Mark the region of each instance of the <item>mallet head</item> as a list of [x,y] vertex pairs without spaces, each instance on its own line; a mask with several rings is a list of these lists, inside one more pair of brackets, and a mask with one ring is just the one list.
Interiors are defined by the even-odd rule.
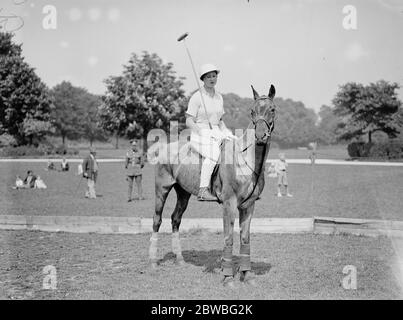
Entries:
[[189,34],[187,31],[186,33],[185,33],[178,38],[177,41],[179,42],[185,39]]

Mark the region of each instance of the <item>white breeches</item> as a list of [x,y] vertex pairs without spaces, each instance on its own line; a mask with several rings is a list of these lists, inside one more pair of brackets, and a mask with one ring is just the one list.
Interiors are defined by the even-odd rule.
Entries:
[[[220,130],[218,126],[213,126],[213,130],[206,128],[201,129],[201,134],[192,133],[190,141],[192,148],[200,154],[205,158],[208,158],[213,161],[217,162],[220,154],[220,146],[221,142],[224,138],[222,131]],[[212,139],[213,136],[216,139]]]
[[[200,187],[208,187],[210,183],[211,175],[218,160],[220,155],[220,145],[225,136],[218,126],[213,126],[213,130],[211,130],[207,127],[208,128],[202,128],[200,135],[192,133],[190,141],[192,148],[202,155],[205,159],[203,161],[201,170]],[[210,138],[213,136],[215,139]]]

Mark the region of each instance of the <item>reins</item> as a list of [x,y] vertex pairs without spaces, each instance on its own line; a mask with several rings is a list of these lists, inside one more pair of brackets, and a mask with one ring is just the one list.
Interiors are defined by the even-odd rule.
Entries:
[[[250,170],[252,171],[255,176],[256,181],[253,183],[253,187],[251,192],[249,194],[241,203],[241,205],[245,203],[246,201],[250,199],[254,192],[258,183],[260,176],[262,173],[262,168],[264,165],[264,160],[260,165],[258,174],[255,169],[256,168],[252,168],[246,160],[243,154],[246,151],[254,144],[252,143],[251,143],[243,149],[240,153],[242,156],[244,161]],[[269,136],[271,134],[271,130],[273,126],[272,122],[270,126],[267,122],[263,117],[260,117],[255,121],[252,120],[247,129],[249,129],[253,123],[254,126],[255,124],[255,130],[256,128],[256,124],[259,120],[263,120],[267,126],[269,130],[268,132]],[[267,144],[264,145],[263,153],[265,153],[266,152]],[[245,137],[245,133],[239,138],[243,141],[244,135]]]

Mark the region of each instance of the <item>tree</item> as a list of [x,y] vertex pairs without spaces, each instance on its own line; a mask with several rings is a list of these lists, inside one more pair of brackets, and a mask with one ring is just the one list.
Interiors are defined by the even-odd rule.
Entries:
[[101,98],[90,93],[84,88],[74,86],[69,82],[63,81],[63,82],[55,86],[51,91],[55,107],[52,113],[52,118],[56,128],[56,134],[61,136],[62,138],[63,145],[65,145],[65,139],[76,139],[83,136],[89,139],[90,144],[98,137],[102,137],[102,130],[98,124],[98,107],[101,103]]
[[21,46],[12,42],[12,34],[0,32],[0,135],[5,134],[11,135],[15,138],[18,144],[31,144],[36,143],[46,134],[52,131],[52,125],[50,121],[50,113],[53,108],[48,89],[46,86],[36,74],[34,69],[27,64],[22,56],[22,51]]
[[85,99],[83,99],[82,106],[84,115],[83,120],[83,135],[89,140],[91,147],[95,139],[96,140],[105,140],[106,138],[104,131],[100,124],[100,118],[99,107],[101,106],[102,100],[100,96],[94,95],[90,93],[85,93]]
[[224,105],[225,113],[223,117],[224,122],[225,122],[227,127],[232,130],[237,129],[246,129],[250,122],[250,108],[253,104],[254,100],[251,98],[242,98],[237,95],[233,93],[229,93],[227,94],[223,94]]
[[[317,141],[320,137],[320,133],[316,123],[318,118],[314,110],[305,107],[304,103],[294,101],[290,99],[275,98],[275,103],[277,107],[276,114],[277,113],[273,135],[273,141],[284,147],[298,146],[306,144],[312,141]],[[229,93],[223,95],[225,113],[223,119],[229,129],[233,130],[239,128],[246,129],[250,123],[250,110],[253,105],[253,99],[249,98],[242,98],[233,93]]]
[[277,142],[280,146],[287,147],[292,147],[305,145],[312,141],[317,141],[319,136],[318,129],[316,125],[318,118],[317,114],[312,109],[306,108],[302,102],[289,99],[276,98],[275,103],[277,107],[277,118],[275,124],[273,135],[273,141]]
[[65,145],[65,138],[76,139],[83,133],[83,126],[82,128],[84,114],[81,106],[82,100],[82,96],[86,90],[82,88],[74,87],[70,82],[65,81],[53,87],[51,91],[55,107],[52,113],[52,118],[56,128],[56,134],[61,136],[63,145]]
[[334,112],[334,108],[326,105],[322,105],[318,114],[320,119],[318,127],[320,134],[320,141],[325,144],[334,144],[338,142],[339,130],[339,126],[342,120],[341,118],[337,116]]
[[341,86],[333,101],[335,108],[335,114],[343,118],[340,128],[342,131],[340,138],[349,139],[366,135],[368,136],[368,142],[372,143],[372,134],[377,131],[383,131],[391,138],[396,137],[399,132],[398,112],[401,105],[396,91],[400,86],[396,83],[391,83],[381,80],[375,83],[371,83],[367,86],[352,82]]
[[[39,142],[45,136],[49,133],[53,133],[54,132],[54,128],[50,122],[48,121],[44,121],[36,119],[30,116],[29,116],[24,119],[24,120],[22,124],[22,130],[24,133],[25,137],[29,139],[29,144],[34,144],[34,142]],[[36,138],[39,141],[35,141]]]
[[183,119],[186,105],[186,99],[184,94],[182,78],[178,79],[173,69],[173,63],[164,64],[157,54],[151,54],[144,52],[140,58],[135,54],[132,55],[128,63],[124,66],[122,75],[109,77],[105,81],[107,89],[100,112],[100,117],[102,126],[109,131],[114,132],[117,136],[121,135],[125,135],[129,138],[141,138],[146,139],[149,130],[158,127],[167,131],[169,130],[169,121]]
[[127,128],[131,125],[133,126],[133,123],[130,124],[126,117],[126,109],[127,107],[125,103],[126,91],[126,82],[123,76],[118,76],[116,77],[111,77],[105,80],[105,83],[107,88],[106,95],[102,97],[103,102],[99,108],[99,112],[100,124],[104,130],[114,134],[116,139],[115,148],[118,149],[118,137],[124,135]]

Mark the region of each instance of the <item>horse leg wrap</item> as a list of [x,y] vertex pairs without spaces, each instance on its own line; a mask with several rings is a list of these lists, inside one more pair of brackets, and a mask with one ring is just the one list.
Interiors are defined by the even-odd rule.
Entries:
[[152,263],[157,263],[158,257],[157,259],[158,245],[158,233],[154,232],[151,237],[150,239],[149,256]]
[[227,246],[225,246],[223,251],[222,264],[222,271],[225,277],[226,276],[233,276],[233,272],[232,253],[232,245],[231,247]]
[[183,260],[182,252],[179,235],[179,232],[175,232],[173,233],[172,234],[172,250],[173,252],[176,256],[177,261],[179,261]]
[[239,271],[247,271],[251,270],[250,250],[250,245],[248,244],[241,244],[240,249],[240,262]]

